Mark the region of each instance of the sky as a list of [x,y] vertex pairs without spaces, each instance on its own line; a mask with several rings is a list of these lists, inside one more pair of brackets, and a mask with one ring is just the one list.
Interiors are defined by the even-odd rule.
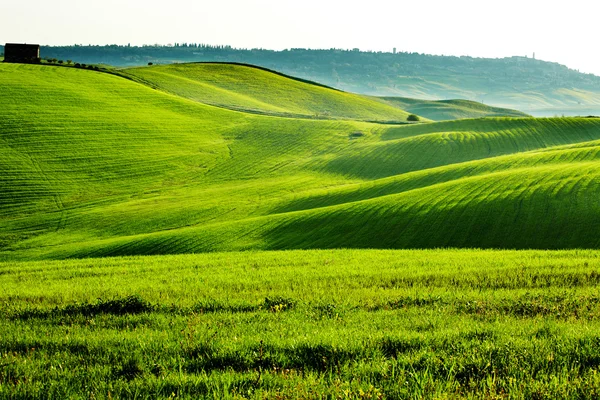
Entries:
[[529,0],[414,0],[408,1],[364,0],[360,1],[316,0],[168,0],[0,0],[0,42],[35,43],[50,45],[93,44],[142,44],[199,43],[247,48],[285,49],[290,48],[334,48],[388,51],[393,50],[431,54],[498,58],[519,55],[557,62],[582,72],[600,74],[600,54],[596,43],[600,29],[597,20],[600,2],[593,0],[547,1]]

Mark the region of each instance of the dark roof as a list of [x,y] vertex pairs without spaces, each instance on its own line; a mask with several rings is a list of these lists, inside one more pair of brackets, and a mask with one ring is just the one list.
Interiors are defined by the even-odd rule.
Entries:
[[11,43],[7,43],[6,42],[5,47],[12,47],[31,48],[38,48],[41,46],[38,44],[27,44]]

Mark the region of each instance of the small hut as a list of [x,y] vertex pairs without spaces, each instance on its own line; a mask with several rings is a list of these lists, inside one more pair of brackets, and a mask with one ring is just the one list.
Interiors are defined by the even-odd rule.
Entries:
[[7,43],[4,48],[4,62],[15,63],[34,63],[39,62],[40,58],[40,45],[26,44],[21,44]]

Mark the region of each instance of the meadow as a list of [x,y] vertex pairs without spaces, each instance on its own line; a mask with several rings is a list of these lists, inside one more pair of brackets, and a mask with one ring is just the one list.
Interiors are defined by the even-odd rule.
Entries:
[[[359,96],[252,66],[211,63],[100,71],[44,65],[0,64],[0,385],[0,398],[313,398],[414,399],[427,398],[507,398],[512,399],[597,398],[600,391],[599,312],[600,248],[600,118],[532,118],[515,111],[494,109],[468,101],[432,102]],[[425,110],[419,122],[409,122],[406,107]]]
[[473,101],[461,100],[446,100],[430,101],[418,99],[395,97],[377,97],[378,100],[415,114],[421,115],[431,120],[438,121],[461,119],[467,119],[489,117],[514,117],[518,118],[531,116],[520,111],[497,107],[490,106]]
[[523,399],[596,398],[600,393],[600,324],[600,251],[384,250],[322,250],[316,251],[254,252],[29,262],[5,262],[0,264],[0,315],[0,398],[298,398],[340,398],[387,399],[458,398]]
[[193,63],[155,66],[151,68],[144,67],[121,70],[123,75],[179,96],[206,104],[241,111],[269,115],[306,118],[329,118],[389,122],[405,122],[409,114],[402,109],[364,96],[340,91],[311,82],[284,75],[262,68],[246,65],[215,63]]
[[[144,65],[148,62],[161,63],[205,61],[240,62],[263,66],[294,76],[312,80],[350,92],[368,94],[376,96],[397,96],[424,99],[468,99],[517,109],[536,116],[585,115],[600,115],[600,79],[595,75],[581,73],[564,65],[520,56],[495,59],[427,55],[415,53],[393,53],[329,49],[325,50],[295,49],[276,51],[265,49],[238,49],[227,46],[214,46],[190,43],[180,43],[173,46],[62,46],[58,47],[42,46],[42,54],[63,60],[72,59],[87,63],[108,64],[120,66]],[[441,104],[441,113],[447,112]]]
[[[171,254],[216,251],[346,248],[434,248],[443,247],[539,249],[598,248],[600,205],[598,201],[600,118],[483,118],[407,124],[405,111],[371,98],[350,94],[248,66],[224,64],[198,64],[150,67],[119,71],[124,77],[74,68],[1,64],[0,123],[0,260]],[[327,104],[328,115],[317,116]]]

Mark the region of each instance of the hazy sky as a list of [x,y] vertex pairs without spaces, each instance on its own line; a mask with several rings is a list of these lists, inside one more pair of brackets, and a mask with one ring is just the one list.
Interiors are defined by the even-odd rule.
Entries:
[[319,0],[219,0],[213,1],[157,0],[0,0],[0,42],[22,42],[48,44],[144,44],[186,42],[280,49],[296,47],[315,48],[359,48],[363,50],[391,51],[395,47],[400,51],[450,55],[468,55],[476,57],[498,57],[536,54],[537,58],[559,62],[575,69],[600,75],[600,53],[597,42],[600,35],[597,0],[543,1],[517,0],[421,0],[401,1],[367,0],[357,1]]

